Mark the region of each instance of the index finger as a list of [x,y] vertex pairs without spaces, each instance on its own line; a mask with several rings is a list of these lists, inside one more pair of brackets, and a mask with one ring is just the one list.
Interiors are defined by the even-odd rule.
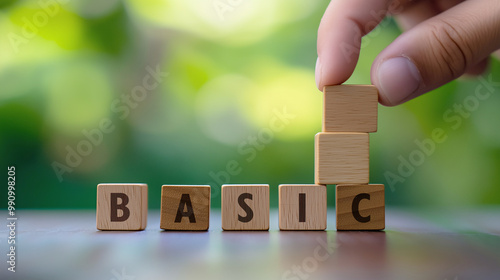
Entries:
[[327,8],[319,26],[317,43],[318,61],[316,67],[316,74],[317,86],[321,91],[325,85],[334,85],[344,83],[352,74],[358,61],[361,45],[361,38],[377,26],[384,18],[388,11],[392,11],[398,7],[402,7],[401,1],[381,0],[332,0]]

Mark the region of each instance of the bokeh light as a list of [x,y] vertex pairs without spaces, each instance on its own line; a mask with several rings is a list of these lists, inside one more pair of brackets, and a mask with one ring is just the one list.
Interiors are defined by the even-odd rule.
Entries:
[[[3,1],[0,7],[0,29],[4,35],[0,43],[0,159],[1,166],[16,165],[19,179],[18,197],[20,208],[94,208],[96,184],[103,182],[143,182],[149,184],[149,206],[159,208],[161,184],[213,184],[212,208],[220,207],[218,174],[226,169],[229,162],[237,162],[242,171],[227,178],[229,183],[267,183],[271,185],[271,207],[277,207],[277,185],[281,183],[313,183],[314,135],[321,130],[322,94],[316,89],[314,77],[317,28],[328,1],[169,1],[165,0],[89,1],[19,1]],[[500,203],[500,190],[497,185],[500,178],[500,134],[497,123],[500,105],[499,84],[500,62],[493,60],[489,71],[483,77],[456,81],[404,105],[391,108],[379,106],[378,132],[370,136],[370,182],[386,184],[387,204],[411,207],[457,207]],[[359,63],[348,83],[369,84],[372,60],[401,33],[392,19],[387,19],[364,39]],[[434,150],[402,177],[399,166],[421,148],[416,143],[430,139],[436,127],[446,132],[446,141],[436,144]],[[479,87],[486,91],[485,83],[493,89],[487,100],[479,100],[469,116],[460,118],[460,125],[444,116],[457,104],[468,103]],[[83,148],[89,137],[96,137],[87,155]],[[276,126],[273,120],[284,114],[293,116]],[[54,163],[66,166],[67,170],[58,176]],[[100,128],[104,120],[114,128],[109,133]],[[388,182],[388,173],[400,176],[400,181]],[[334,207],[334,195],[328,195],[329,206]],[[79,160],[67,155],[75,151]]]

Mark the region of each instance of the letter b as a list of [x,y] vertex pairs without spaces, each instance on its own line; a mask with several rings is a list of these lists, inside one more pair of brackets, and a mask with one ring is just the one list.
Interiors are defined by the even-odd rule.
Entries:
[[[112,193],[110,194],[111,200],[110,204],[111,206],[111,212],[110,210],[111,217],[111,221],[114,222],[121,222],[125,221],[129,218],[130,214],[130,210],[125,206],[127,205],[129,201],[129,197],[124,193]],[[119,208],[123,212],[121,216],[118,216],[118,212]],[[122,199],[120,204],[118,204],[118,198]]]

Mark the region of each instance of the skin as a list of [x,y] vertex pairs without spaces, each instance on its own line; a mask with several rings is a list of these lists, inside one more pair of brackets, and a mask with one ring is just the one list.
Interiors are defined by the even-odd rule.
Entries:
[[316,64],[316,84],[321,91],[324,86],[342,84],[351,76],[358,60],[362,36],[366,35],[387,15],[392,15],[404,32],[376,57],[371,69],[371,82],[379,89],[379,103],[388,106],[394,106],[403,103],[443,85],[465,74],[478,75],[486,71],[489,56],[493,53],[499,56],[500,42],[500,0],[331,0],[319,26],[317,47],[318,51],[318,60]]

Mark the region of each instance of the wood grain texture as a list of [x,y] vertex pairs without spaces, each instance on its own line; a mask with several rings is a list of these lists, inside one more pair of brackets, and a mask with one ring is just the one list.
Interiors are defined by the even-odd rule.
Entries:
[[279,226],[280,230],[325,230],[327,225],[327,200],[326,185],[292,185],[284,184],[279,186]]
[[[99,184],[97,187],[96,225],[98,230],[144,230],[147,225],[148,197],[148,188],[146,184]],[[117,205],[116,211],[112,211],[112,205]],[[123,198],[128,199],[128,202],[123,200]],[[112,218],[113,214],[117,218]]]
[[369,181],[369,133],[318,133],[315,137],[315,183],[324,185],[333,184],[367,184]]
[[377,132],[378,103],[378,91],[376,87],[372,85],[337,85],[335,86],[328,86],[324,87],[323,118],[323,132]]
[[336,185],[336,224],[337,230],[383,230],[385,227],[385,201],[384,184],[372,184],[368,185]]
[[262,184],[260,185],[223,185],[221,189],[221,208],[222,230],[269,230],[269,202],[269,185]]
[[208,230],[209,226],[210,206],[210,194],[211,190],[209,185],[162,185],[161,202],[160,228],[167,230],[177,230],[200,231]]

